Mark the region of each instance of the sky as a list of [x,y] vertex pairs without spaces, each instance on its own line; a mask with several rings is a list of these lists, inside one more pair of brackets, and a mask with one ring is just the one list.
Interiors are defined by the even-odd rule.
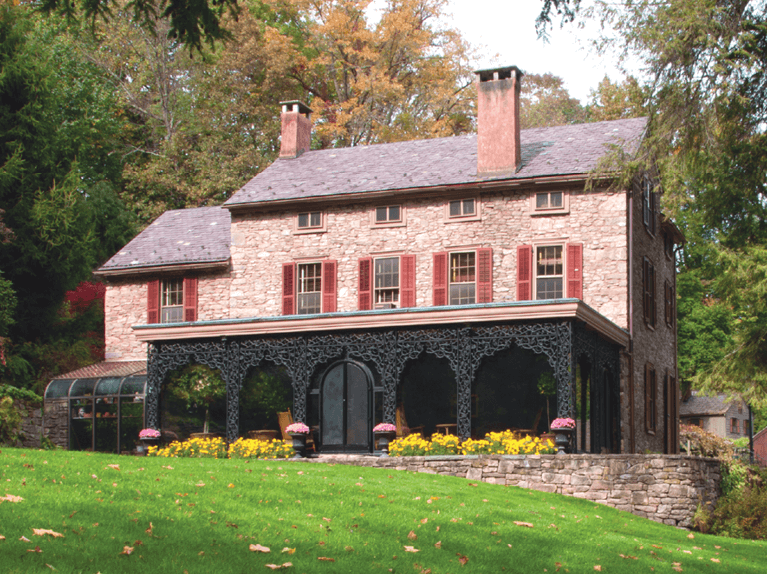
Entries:
[[500,66],[514,65],[528,73],[543,74],[549,72],[562,78],[570,94],[585,104],[588,100],[589,93],[607,74],[613,82],[623,79],[623,75],[609,58],[600,58],[587,50],[584,40],[598,31],[595,25],[588,22],[585,30],[579,30],[574,22],[561,29],[556,17],[552,18],[554,25],[550,33],[550,43],[546,44],[537,38],[535,20],[541,9],[542,0],[450,0],[448,9],[453,15],[451,27],[458,29],[470,44],[479,49],[479,69]]

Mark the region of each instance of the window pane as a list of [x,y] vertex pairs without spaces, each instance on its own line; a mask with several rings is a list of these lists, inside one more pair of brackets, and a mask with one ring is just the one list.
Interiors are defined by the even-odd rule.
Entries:
[[472,283],[465,283],[463,284],[454,284],[450,286],[450,304],[454,305],[475,304],[475,285]]
[[562,207],[562,200],[563,196],[562,192],[552,192],[550,195],[550,207],[554,208],[555,207]]
[[457,201],[451,201],[449,205],[449,213],[451,217],[461,216],[461,201],[459,200]]
[[313,227],[321,227],[322,223],[322,216],[321,212],[314,212],[310,214],[310,226]]
[[376,209],[376,222],[385,222],[387,219],[387,208],[385,207],[379,207],[377,208]]
[[301,294],[312,293],[319,293],[321,290],[321,263],[313,263],[311,264],[302,264],[298,265],[298,276],[299,276],[297,293]]
[[474,199],[463,200],[463,215],[473,215],[475,212],[474,203]]
[[375,303],[397,303],[399,299],[399,257],[386,258],[376,259],[374,265]]
[[162,308],[161,315],[161,323],[170,323],[183,322],[183,306],[175,306],[173,307],[166,307]]
[[551,299],[562,298],[562,288],[563,282],[562,278],[537,278],[537,299]]
[[548,194],[546,193],[537,193],[536,196],[536,208],[544,208],[548,207]]
[[309,214],[307,213],[303,213],[298,215],[298,227],[301,228],[305,228],[309,226]]
[[389,220],[392,221],[399,221],[401,220],[400,211],[400,206],[393,206],[389,207]]
[[321,312],[321,293],[309,293],[307,294],[299,294],[297,304],[298,309],[297,310],[298,314],[316,314]]

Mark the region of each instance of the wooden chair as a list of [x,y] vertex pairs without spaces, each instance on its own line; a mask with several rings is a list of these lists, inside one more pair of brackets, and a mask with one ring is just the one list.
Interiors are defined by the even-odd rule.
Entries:
[[[283,441],[292,441],[292,438],[286,430],[288,426],[294,422],[290,409],[285,412],[278,412],[277,415]],[[307,438],[307,450],[311,450],[312,452],[316,452],[315,442],[314,441],[311,430],[310,431]]]
[[531,428],[527,429],[511,429],[523,436],[530,436],[532,437],[537,436],[537,428],[541,419],[544,408],[542,407],[538,412]]
[[395,415],[395,420],[397,429],[396,432],[396,437],[399,438],[413,434],[423,434],[424,429],[423,425],[416,427],[408,427],[404,411],[404,404],[400,403],[397,407]]

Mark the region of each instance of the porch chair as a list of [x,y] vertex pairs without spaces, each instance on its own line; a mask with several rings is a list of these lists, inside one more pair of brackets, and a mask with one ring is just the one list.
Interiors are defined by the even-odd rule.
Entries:
[[535,437],[537,432],[537,428],[539,424],[544,408],[542,407],[538,412],[530,429],[524,429],[512,428],[511,430],[518,433],[523,436],[528,436]]
[[397,429],[396,432],[396,437],[401,438],[413,434],[419,434],[423,435],[424,427],[423,425],[416,427],[408,427],[404,411],[404,404],[400,403],[397,407],[395,415],[395,420]]
[[[290,409],[285,412],[278,412],[277,416],[283,440],[292,442],[292,438],[286,430],[288,426],[294,422]],[[307,450],[311,450],[312,452],[316,452],[316,448],[311,428],[307,438]]]

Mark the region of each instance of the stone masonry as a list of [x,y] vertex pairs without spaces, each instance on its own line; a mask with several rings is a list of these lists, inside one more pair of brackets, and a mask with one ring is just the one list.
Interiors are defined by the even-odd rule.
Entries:
[[594,501],[662,523],[687,528],[691,526],[695,511],[700,504],[713,505],[720,495],[720,462],[716,459],[675,455],[505,455],[405,457],[342,456],[324,455],[317,459],[291,459],[318,462],[332,462],[360,466],[455,476],[470,480],[556,493]]

